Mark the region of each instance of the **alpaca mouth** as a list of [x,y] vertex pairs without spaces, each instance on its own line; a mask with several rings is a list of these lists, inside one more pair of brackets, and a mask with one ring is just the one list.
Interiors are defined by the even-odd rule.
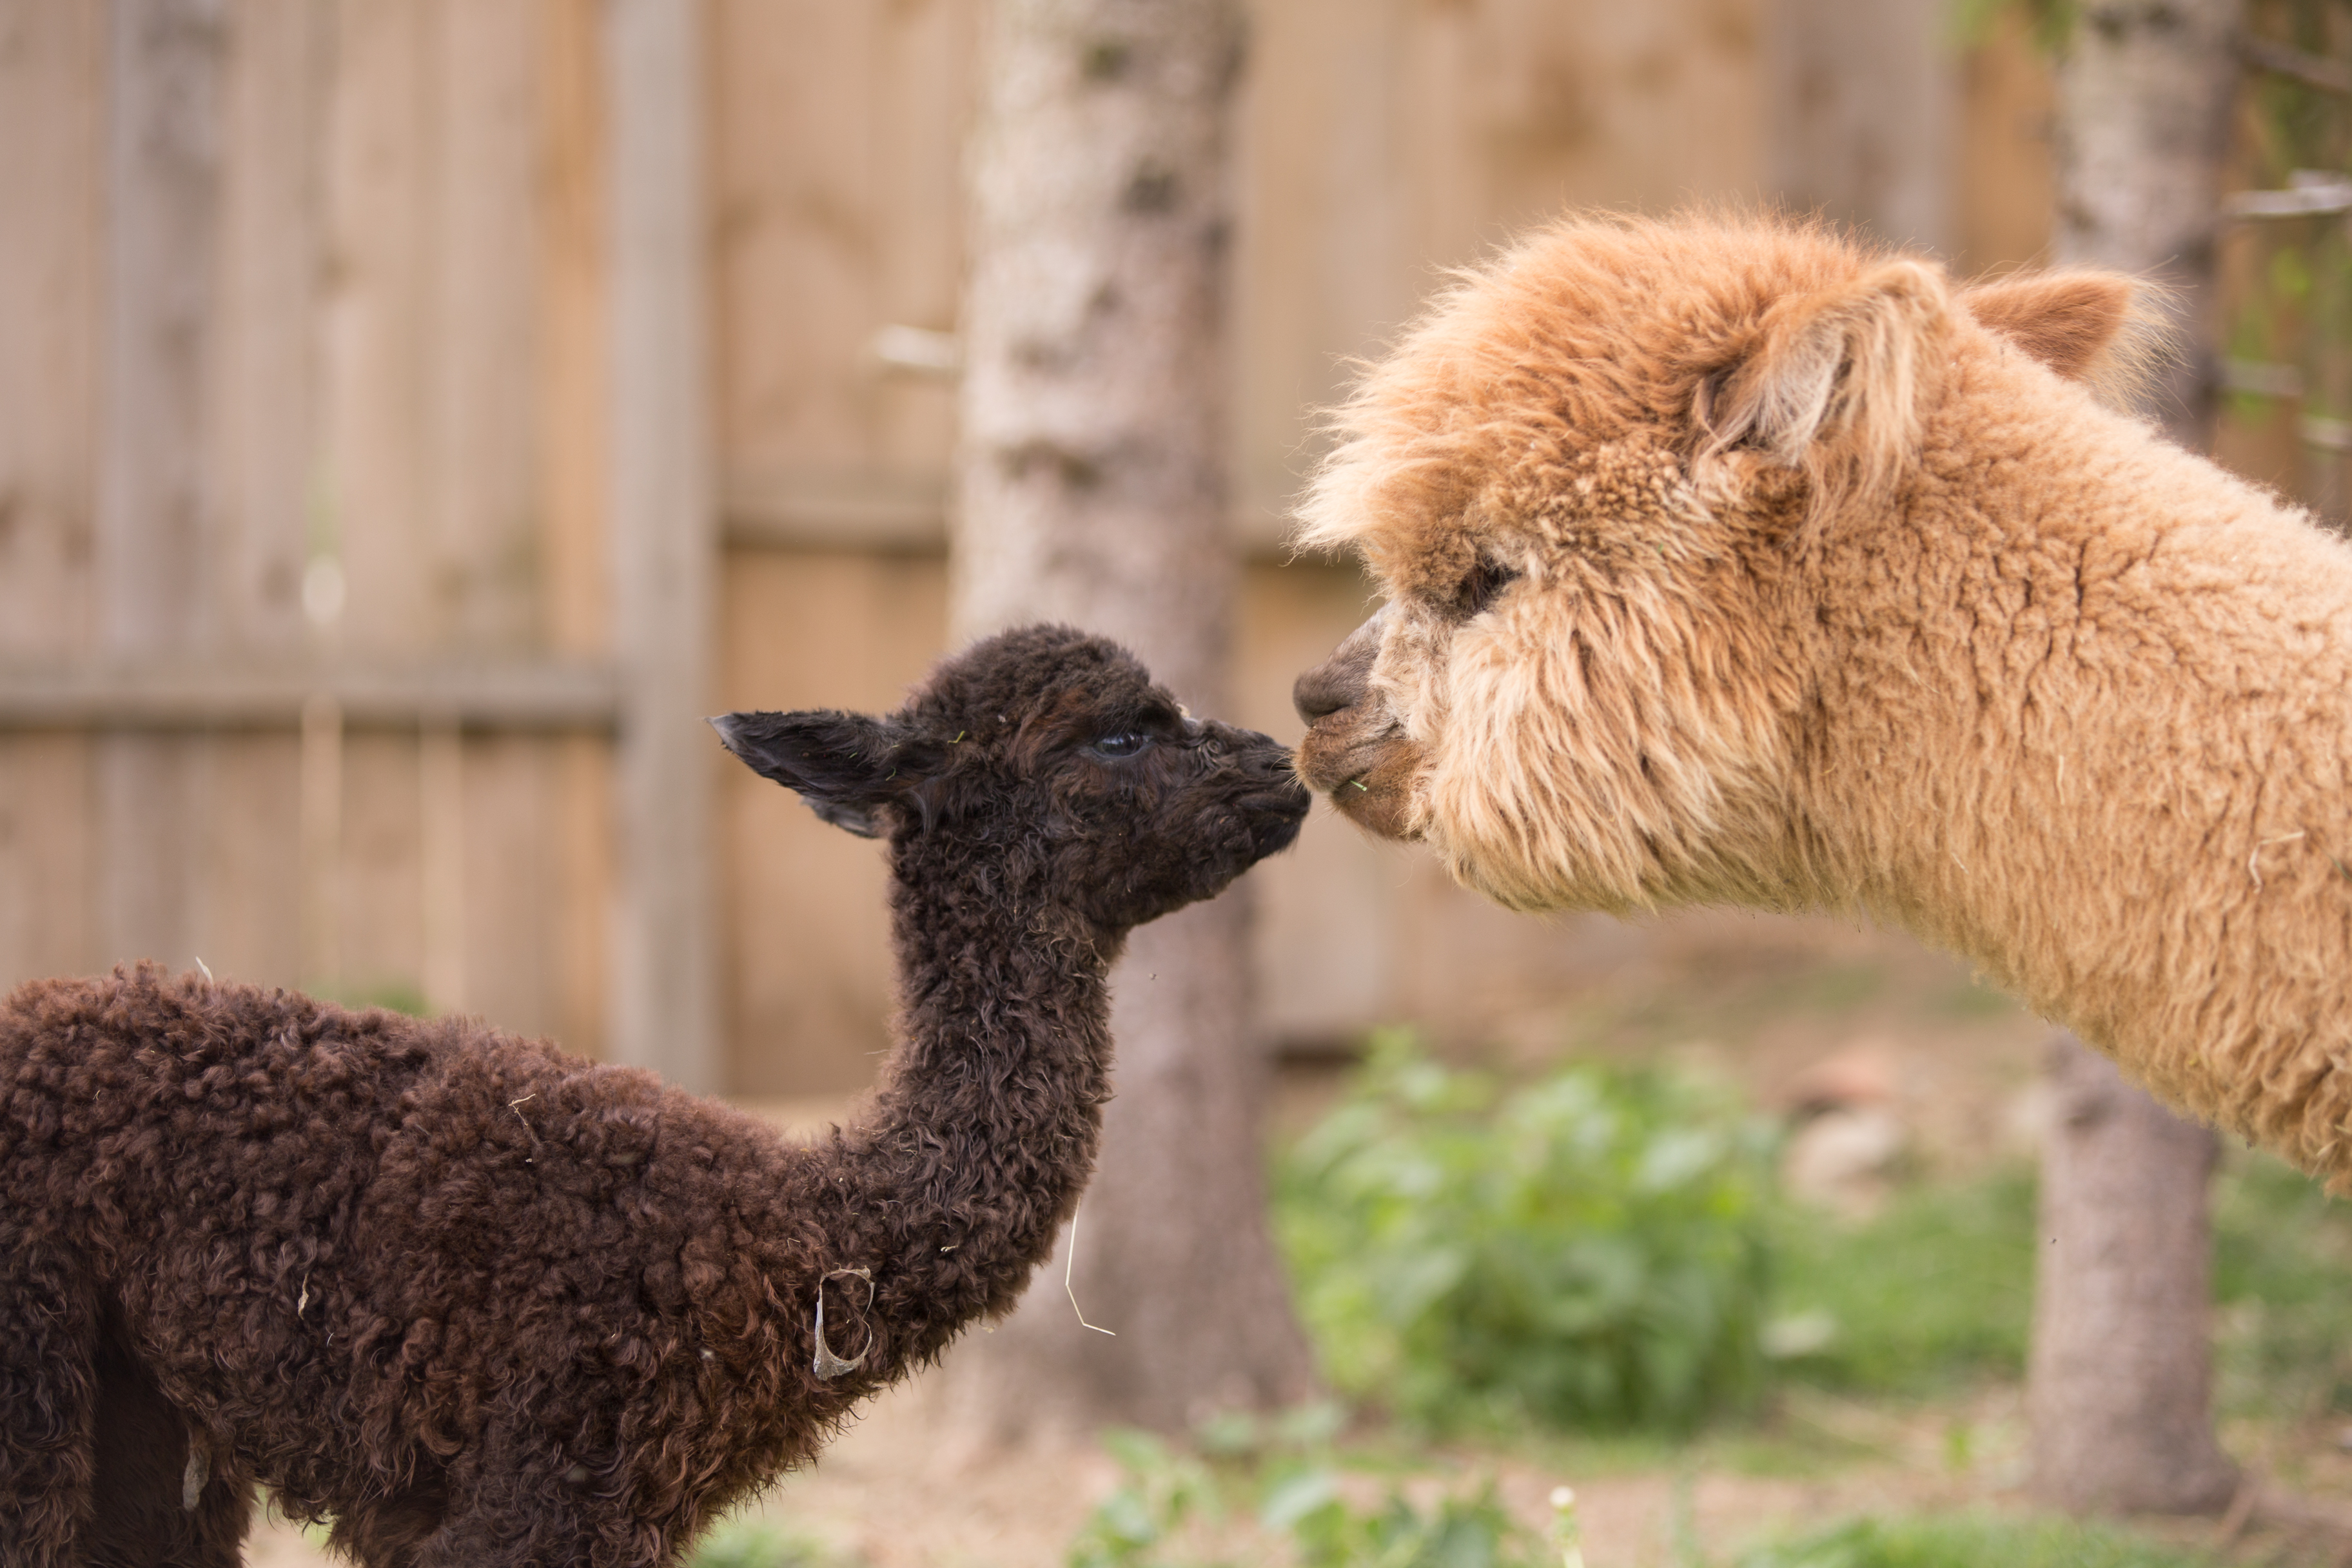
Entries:
[[1249,823],[1254,860],[1262,859],[1289,847],[1297,840],[1312,803],[1312,795],[1304,784],[1292,778],[1276,789],[1245,796],[1240,803]]
[[1380,837],[1402,839],[1415,837],[1409,827],[1411,799],[1422,753],[1394,721],[1370,711],[1368,703],[1320,718],[1309,730],[1298,751],[1300,776],[1315,790],[1328,795],[1335,808],[1361,827]]

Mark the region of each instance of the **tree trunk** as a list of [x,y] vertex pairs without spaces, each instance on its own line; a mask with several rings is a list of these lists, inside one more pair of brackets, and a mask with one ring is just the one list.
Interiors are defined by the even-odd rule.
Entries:
[[2176,442],[2199,452],[2210,447],[2217,377],[2213,313],[2215,246],[2231,124],[2241,69],[2237,49],[2242,0],[2092,0],[2083,5],[2057,77],[2055,261],[2122,269],[2155,279],[2172,290],[2178,353],[2149,395],[2147,411]]
[[[2035,1490],[2070,1510],[2201,1511],[2226,1504],[2237,1480],[2210,1428],[2208,1184],[2218,1147],[2211,1131],[2179,1121],[2081,1043],[2063,1037],[2050,1054],[2054,1110],[2042,1160],[2041,1258],[2028,1392]],[[2180,353],[2150,394],[2147,409],[2173,439],[2196,451],[2210,447],[2212,416],[2214,239],[2237,75],[2238,0],[2094,0],[2083,6],[2058,76],[2056,260],[2152,275],[2171,290]]]
[[2197,1512],[2222,1507],[2234,1494],[2236,1471],[2215,1442],[2210,1418],[2208,1185],[2218,1149],[2211,1130],[2183,1121],[2123,1079],[2112,1061],[2063,1035],[2049,1049],[2053,1115],[2044,1145],[2040,1206],[2042,1237],[2029,1387],[2034,1488],[2045,1500],[2074,1510]]
[[[975,142],[953,574],[954,624],[959,639],[1025,620],[1061,619],[1118,637],[1186,702],[1213,712],[1225,706],[1234,569],[1223,482],[1228,112],[1241,61],[1242,19],[1230,0],[999,0],[991,20]],[[1118,1097],[1108,1110],[1102,1165],[1062,1252],[997,1333],[967,1341],[950,1362],[954,1407],[996,1434],[1116,1421],[1173,1429],[1214,1405],[1264,1405],[1304,1395],[1310,1363],[1265,1227],[1259,1117],[1267,1070],[1249,1001],[1246,888],[1138,931],[1113,981]]]

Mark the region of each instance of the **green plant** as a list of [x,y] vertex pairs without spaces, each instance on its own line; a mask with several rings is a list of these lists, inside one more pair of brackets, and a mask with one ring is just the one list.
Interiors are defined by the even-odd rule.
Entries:
[[[1362,1510],[1349,1503],[1329,1440],[1338,1428],[1338,1411],[1329,1406],[1309,1406],[1267,1421],[1244,1415],[1212,1421],[1199,1435],[1205,1459],[1139,1431],[1107,1432],[1103,1444],[1120,1467],[1120,1481],[1083,1524],[1066,1558],[1069,1568],[1215,1568],[1237,1561],[1219,1549],[1231,1546],[1256,1563],[1280,1542],[1279,1559],[1304,1568],[1557,1568],[1574,1542],[1571,1501],[1556,1502],[1558,1551],[1510,1516],[1490,1481],[1444,1493],[1425,1510],[1391,1486],[1378,1504]],[[1254,1510],[1237,1510],[1233,1500],[1255,1495]]]
[[1173,1448],[1149,1432],[1113,1428],[1102,1434],[1101,1443],[1121,1468],[1120,1484],[1090,1512],[1066,1556],[1068,1568],[1176,1568],[1198,1560],[1167,1554],[1181,1546],[1190,1526],[1215,1523],[1224,1513],[1222,1489],[1215,1475],[1199,1459]]
[[[1441,1497],[1427,1512],[1415,1507],[1400,1490],[1391,1489],[1379,1507],[1360,1512],[1348,1507],[1331,1482],[1331,1489],[1305,1508],[1286,1502],[1286,1493],[1270,1498],[1262,1521],[1268,1528],[1288,1531],[1297,1546],[1299,1568],[1531,1568],[1556,1562],[1541,1539],[1514,1520],[1500,1503],[1491,1481],[1466,1493]],[[1300,1476],[1287,1490],[1301,1501],[1315,1496],[1316,1476]]]
[[1580,1066],[1508,1093],[1491,1077],[1437,1065],[1403,1031],[1381,1032],[1348,1100],[1297,1145],[1278,1173],[1276,1226],[1329,1379],[1350,1396],[1381,1401],[1407,1421],[1440,1428],[1532,1419],[1559,1426],[1682,1426],[1748,1403],[1759,1388],[1759,1327],[1765,1305],[1768,1140],[1723,1094],[1664,1072]]
[[688,1560],[688,1568],[852,1568],[857,1559],[842,1554],[809,1537],[756,1520],[736,1519],[722,1521],[702,1539]]
[[2068,1521],[1997,1519],[1979,1515],[1903,1519],[1868,1519],[1844,1521],[1790,1541],[1756,1548],[1737,1559],[1738,1568],[1984,1568],[1996,1563],[2001,1568],[2210,1568],[2212,1558],[2159,1545],[2115,1528]]

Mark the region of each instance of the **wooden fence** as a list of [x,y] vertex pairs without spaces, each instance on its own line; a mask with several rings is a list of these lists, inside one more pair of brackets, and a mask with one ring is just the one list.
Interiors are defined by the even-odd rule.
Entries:
[[[938,650],[945,632],[944,487],[953,389],[925,357],[953,327],[959,271],[959,143],[972,96],[978,0],[0,0],[0,982],[143,958],[354,997],[470,1011],[701,1087],[782,1095],[852,1088],[883,1043],[887,968],[877,859],[722,758],[698,719],[722,707],[889,703]],[[1874,5],[1874,28],[1842,28],[1830,0],[1288,0],[1257,6],[1235,205],[1234,531],[1253,558],[1243,612],[1239,718],[1288,733],[1287,682],[1362,613],[1363,585],[1345,568],[1282,563],[1281,511],[1313,449],[1308,412],[1454,263],[1564,205],[1797,195],[1990,265],[2038,247],[2039,75],[2021,46],[1940,54],[1934,0]],[[1328,1040],[1394,1014],[1468,1030],[1615,953],[1623,938],[1512,921],[1447,888],[1429,865],[1322,824],[1263,880],[1262,993],[1280,1037]]]

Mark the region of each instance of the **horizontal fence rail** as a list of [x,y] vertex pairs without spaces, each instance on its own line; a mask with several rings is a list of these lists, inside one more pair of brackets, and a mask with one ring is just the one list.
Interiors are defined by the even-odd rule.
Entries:
[[433,724],[480,731],[613,733],[620,727],[618,673],[607,666],[581,662],[454,663],[396,668],[346,664],[308,666],[209,664],[183,661],[148,663],[95,662],[64,666],[0,665],[0,731],[46,730],[183,731],[300,729],[307,706],[325,698],[336,705],[345,728],[406,729]]

